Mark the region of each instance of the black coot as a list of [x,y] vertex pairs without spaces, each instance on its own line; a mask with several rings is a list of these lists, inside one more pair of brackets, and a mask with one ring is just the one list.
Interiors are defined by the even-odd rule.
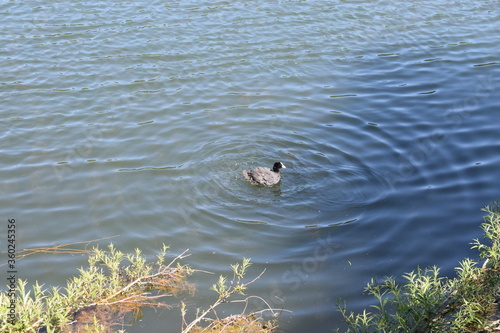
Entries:
[[286,168],[284,164],[280,162],[275,162],[272,169],[264,167],[258,167],[252,170],[243,170],[242,173],[245,179],[256,185],[263,185],[269,187],[275,185],[279,182],[281,178],[280,171],[281,168]]

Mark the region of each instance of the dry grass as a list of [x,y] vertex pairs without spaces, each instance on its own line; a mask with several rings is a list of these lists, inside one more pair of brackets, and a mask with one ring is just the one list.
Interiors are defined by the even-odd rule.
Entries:
[[210,332],[239,333],[247,332],[260,333],[267,333],[274,332],[277,328],[275,321],[266,321],[261,317],[260,317],[255,314],[250,314],[246,315],[242,314],[234,315],[225,318],[213,320],[207,327],[195,326],[188,332],[193,333],[206,333]]

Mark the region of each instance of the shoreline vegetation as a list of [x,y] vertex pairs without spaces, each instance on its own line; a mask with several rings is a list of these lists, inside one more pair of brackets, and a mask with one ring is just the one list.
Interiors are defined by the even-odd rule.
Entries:
[[435,266],[410,272],[403,275],[405,283],[400,285],[393,277],[386,277],[382,282],[372,279],[368,284],[365,291],[376,299],[377,304],[372,306],[373,312],[366,310],[359,314],[347,312],[345,302],[339,301],[338,307],[349,327],[348,332],[500,332],[500,308],[498,303],[500,299],[500,215],[498,201],[482,209],[488,214],[483,217],[484,221],[481,226],[484,232],[484,240],[474,239],[470,248],[479,250],[479,257],[484,260],[483,264],[468,258],[461,261],[456,269],[456,277],[448,278],[439,275],[439,268]]
[[[79,274],[69,279],[65,287],[47,287],[36,283],[29,286],[27,281],[17,280],[14,299],[7,291],[0,292],[0,331],[12,333],[24,332],[45,333],[89,332],[98,333],[126,332],[126,326],[141,318],[143,307],[164,308],[179,311],[182,321],[181,333],[223,332],[256,332],[269,333],[278,331],[278,316],[284,309],[272,309],[260,296],[246,296],[247,287],[263,276],[265,270],[251,280],[244,278],[251,263],[249,259],[243,259],[241,263],[231,265],[232,279],[221,275],[211,289],[217,294],[215,301],[206,309],[195,309],[194,320],[186,320],[194,315],[181,297],[189,297],[195,295],[195,286],[188,282],[188,277],[195,272],[200,272],[180,262],[187,257],[187,250],[167,263],[168,246],[164,246],[154,261],[149,263],[138,248],[133,254],[124,254],[110,244],[106,250],[95,247],[91,250],[76,250],[61,246],[48,249],[25,250],[22,257],[36,253],[84,253],[88,255],[88,267],[79,269]],[[347,311],[346,302],[339,300],[338,307],[349,328],[346,332],[500,332],[500,308],[497,303],[500,298],[500,215],[498,201],[482,209],[487,213],[481,226],[484,232],[484,240],[474,239],[471,244],[473,249],[477,249],[483,264],[467,258],[460,262],[454,278],[441,277],[437,266],[421,269],[402,275],[405,283],[398,283],[394,277],[388,277],[380,282],[372,278],[365,291],[374,297],[376,304],[359,314]],[[242,312],[224,317],[219,317],[216,308],[226,303],[240,303],[243,307]],[[255,298],[268,306],[264,310],[253,312],[247,310],[251,298]],[[15,311],[11,308],[15,299]]]
[[[250,259],[245,259],[239,264],[231,265],[233,276],[231,280],[221,275],[211,289],[217,293],[217,299],[206,310],[196,309],[195,317],[191,322],[186,319],[193,316],[183,300],[178,300],[182,296],[194,296],[195,286],[188,282],[187,277],[196,272],[201,272],[179,262],[188,256],[186,251],[166,263],[168,247],[164,245],[162,250],[153,262],[148,262],[139,249],[133,254],[124,254],[111,243],[105,251],[96,246],[90,251],[57,246],[49,249],[36,249],[25,253],[23,257],[36,253],[85,253],[89,255],[87,268],[79,268],[79,274],[68,280],[66,287],[46,287],[36,283],[28,288],[27,281],[17,280],[15,303],[8,292],[0,292],[0,333],[11,333],[126,333],[126,327],[142,318],[142,309],[147,307],[156,308],[177,309],[182,317],[182,326],[178,329],[182,333],[220,332],[254,332],[269,333],[275,331],[277,312],[269,307],[261,311],[245,313],[250,298],[258,298],[266,304],[264,300],[256,296],[245,296],[246,287],[262,276],[264,272],[249,282],[243,282],[250,264]],[[220,318],[215,310],[222,303],[244,303],[244,310],[240,313]],[[172,299],[177,301],[174,305],[170,305]],[[13,312],[11,304],[16,304]]]

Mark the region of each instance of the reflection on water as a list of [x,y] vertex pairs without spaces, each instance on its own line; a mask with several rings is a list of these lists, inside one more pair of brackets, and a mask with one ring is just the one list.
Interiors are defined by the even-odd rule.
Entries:
[[[249,291],[266,299],[272,306],[292,310],[281,317],[281,327],[288,332],[311,330],[324,332],[343,324],[335,306],[338,297],[349,300],[353,311],[367,306],[372,301],[360,293],[372,276],[399,275],[418,266],[439,265],[450,275],[458,260],[467,255],[470,240],[479,235],[480,208],[498,196],[498,106],[494,97],[498,89],[498,2],[411,1],[401,5],[390,1],[197,3],[108,3],[93,1],[84,3],[39,5],[9,2],[0,6],[5,17],[0,51],[3,72],[0,87],[2,102],[2,216],[19,220],[18,236],[23,247],[36,247],[115,236],[112,241],[124,252],[138,247],[151,256],[166,242],[176,254],[190,248],[189,265],[216,273],[192,277],[198,285],[199,306],[211,304],[213,279],[244,257],[253,258],[252,275],[267,270]],[[86,261],[83,257],[43,256],[24,259],[20,277],[60,286]],[[272,188],[252,186],[241,177],[241,170],[279,161],[287,165],[280,184]],[[159,315],[152,312],[129,331],[164,332],[165,322],[180,324],[176,311]]]

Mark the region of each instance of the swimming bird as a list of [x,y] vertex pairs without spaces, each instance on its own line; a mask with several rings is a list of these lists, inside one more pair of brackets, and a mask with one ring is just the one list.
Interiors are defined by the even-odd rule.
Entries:
[[262,185],[270,187],[277,184],[281,180],[280,169],[282,168],[286,168],[284,164],[280,162],[275,162],[272,169],[264,167],[258,167],[252,170],[243,170],[242,173],[245,179],[256,185]]

